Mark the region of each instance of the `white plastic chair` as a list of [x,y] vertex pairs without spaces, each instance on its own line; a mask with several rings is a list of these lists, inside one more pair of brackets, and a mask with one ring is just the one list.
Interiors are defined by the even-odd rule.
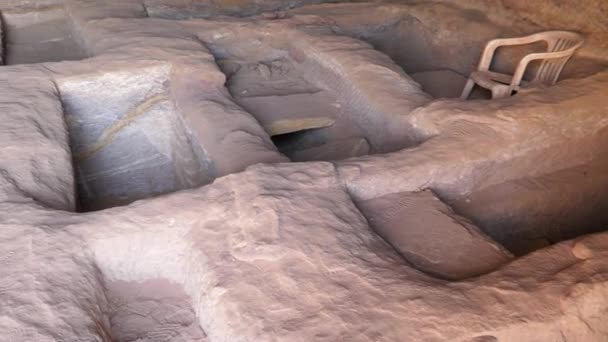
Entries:
[[[493,99],[511,96],[514,91],[519,91],[521,87],[536,84],[542,84],[550,86],[556,83],[565,64],[577,49],[583,44],[584,40],[580,34],[567,31],[548,31],[517,38],[495,39],[487,43],[477,69],[469,77],[461,95],[461,99],[466,100],[476,84],[491,91]],[[520,61],[513,75],[498,73],[489,70],[496,49],[502,46],[522,45],[536,43],[544,40],[547,45],[547,52],[528,54]],[[528,83],[522,80],[527,67],[533,60],[543,60],[533,80]]]

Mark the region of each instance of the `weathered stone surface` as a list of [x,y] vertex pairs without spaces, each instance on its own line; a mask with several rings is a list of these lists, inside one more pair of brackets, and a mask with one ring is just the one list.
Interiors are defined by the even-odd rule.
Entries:
[[249,16],[263,12],[283,10],[298,6],[327,2],[327,0],[268,0],[264,1],[246,0],[211,0],[189,1],[185,2],[180,0],[145,0],[147,13],[151,16],[173,19],[200,18],[206,18],[224,15]]
[[2,18],[1,11],[0,14],[0,65],[4,65],[4,52],[5,54],[4,48],[5,44],[4,31],[4,22]]
[[[555,87],[498,101],[433,100],[389,58],[383,44],[392,41],[402,46],[394,60],[415,55],[416,47],[398,38],[419,19],[430,34],[424,62],[438,68],[450,60],[459,72],[473,66],[484,41],[500,33],[511,34],[536,28],[514,17],[503,26],[481,13],[431,3],[403,4],[364,3],[314,6],[257,18],[176,21],[148,17],[150,8],[140,1],[69,0],[52,4],[70,14],[70,27],[88,59],[56,63],[4,66],[0,73],[0,155],[0,337],[20,341],[108,341],[115,339],[242,341],[528,341],[606,341],[608,235],[604,232],[557,243],[530,253],[484,275],[455,282],[439,279],[414,269],[374,231],[351,200],[364,201],[399,192],[414,192],[429,188],[450,203],[469,198],[480,202],[485,191],[530,179],[559,184],[606,154],[607,72],[561,82]],[[169,98],[161,107],[135,111],[144,117],[181,118],[181,128],[168,133],[207,150],[218,178],[208,185],[86,214],[69,213],[75,207],[74,185],[64,112],[95,118],[91,131],[117,121],[138,104],[160,94]],[[392,153],[326,163],[285,163],[260,124],[238,104],[224,85],[231,72],[221,73],[214,59],[229,58],[243,64],[288,60],[313,90],[332,91],[344,115],[366,131],[370,153],[396,150]],[[125,129],[151,136],[128,141],[137,147],[167,148],[152,134],[168,131],[144,129],[135,119]],[[593,188],[595,183],[575,176],[563,189]],[[593,203],[596,191],[580,191],[576,203]],[[271,79],[258,90],[286,84],[272,79],[272,70],[260,71]],[[452,41],[445,53],[433,61],[433,52]],[[27,11],[44,9],[29,1]],[[122,83],[102,83],[107,78],[123,79]],[[455,62],[445,56],[465,56]],[[159,172],[171,176],[180,169]],[[456,38],[467,33],[465,43]]]
[[[419,341],[466,340],[485,335],[503,339],[533,335],[547,342],[562,334],[573,340],[602,341],[603,283],[608,277],[603,268],[608,239],[602,234],[564,243],[530,254],[488,275],[455,283],[447,283],[428,277],[409,266],[368,227],[364,218],[351,202],[331,164],[315,163],[303,168],[300,164],[256,167],[243,173],[222,178],[207,187],[85,215],[71,215],[5,203],[0,208],[16,213],[11,216],[30,226],[43,223],[60,228],[61,234],[35,230],[21,226],[15,229],[25,241],[38,241],[33,247],[18,250],[25,254],[2,269],[8,282],[25,283],[28,277],[36,277],[38,285],[36,295],[23,297],[16,305],[5,292],[0,298],[20,307],[19,315],[9,314],[11,325],[2,326],[5,337],[11,326],[35,336],[71,336],[76,330],[78,338],[101,340],[104,330],[98,331],[87,322],[96,321],[103,325],[107,317],[92,309],[98,305],[106,312],[101,282],[142,282],[159,278],[184,287],[209,340],[250,340],[307,341],[316,336],[321,340],[375,341],[380,339],[399,341],[404,336],[416,336]],[[70,322],[73,329],[49,320],[38,312],[41,305],[51,312],[67,308],[60,318]],[[82,272],[83,265],[94,265],[95,273]],[[52,257],[54,268],[42,269],[36,265],[50,265]],[[76,289],[68,283],[82,284],[83,289]],[[62,297],[62,289],[75,289]],[[53,253],[42,246],[55,246]],[[68,265],[77,261],[78,270]],[[442,324],[428,324],[437,318]],[[599,328],[591,331],[584,324]],[[28,317],[37,317],[35,325]]]
[[313,160],[334,161],[348,158],[364,156],[370,154],[370,147],[368,142],[362,138],[352,138],[348,139],[336,140],[319,147],[312,147],[298,151],[294,151],[289,155],[291,160],[296,161],[308,161]]
[[78,43],[76,34],[72,29],[70,18],[63,4],[41,4],[26,4],[12,8],[1,7],[4,27],[5,64],[26,64],[70,60],[78,60],[86,57],[85,52]]
[[607,103],[606,90],[602,85],[608,80],[608,73],[603,72],[581,80],[562,81],[562,85],[499,101],[468,101],[450,100],[438,101],[414,111],[406,118],[420,132],[433,137],[415,148],[384,156],[371,156],[358,160],[341,161],[337,165],[353,195],[358,199],[369,199],[391,193],[414,191],[431,188],[443,198],[449,199],[510,180],[541,175],[588,163],[604,153],[608,121],[604,114]]
[[208,341],[192,308],[192,304],[190,299],[179,284],[172,283],[165,279],[152,279],[141,282],[129,281],[109,281],[104,284],[108,301],[110,324],[112,328],[110,331],[113,341],[165,341],[204,342]]
[[183,120],[173,102],[170,93],[170,65],[166,64],[155,67],[139,68],[132,67],[127,70],[117,70],[104,76],[90,75],[62,79],[58,84],[66,113],[67,126],[70,132],[74,166],[82,210],[92,210],[130,203],[135,200],[206,184],[217,176],[212,159],[184,125]]
[[[378,50],[388,55],[408,73],[450,70],[457,72],[466,77],[476,68],[486,42],[497,37],[518,37],[545,30],[566,29],[587,32],[586,43],[574,58],[570,60],[561,74],[561,78],[585,77],[607,68],[604,47],[608,41],[604,23],[594,22],[589,25],[597,28],[583,30],[571,21],[568,25],[556,25],[550,18],[556,16],[555,9],[560,7],[545,1],[529,3],[521,0],[485,1],[465,1],[469,8],[463,8],[463,1],[443,0],[438,2],[419,2],[410,5],[392,4],[377,6],[373,3],[326,4],[321,11],[314,7],[303,7],[289,12],[316,16],[318,21],[325,20],[332,23],[334,30],[342,34],[358,38],[370,43]],[[504,72],[512,73],[520,59],[526,54],[535,51],[539,46],[523,46],[498,49],[496,57],[493,62],[493,69]],[[602,16],[602,10],[595,6],[595,0],[587,0],[572,6],[582,7],[580,13],[595,11],[590,17]],[[532,12],[520,13],[512,8],[520,6]],[[523,18],[532,16],[540,20],[537,24]],[[520,3],[513,6],[509,4],[501,8],[500,3]],[[583,4],[589,2],[589,7]]]
[[32,225],[12,224],[6,222],[8,217],[2,216],[0,244],[2,251],[0,274],[0,332],[4,339],[11,341],[76,341],[80,340],[99,341],[110,341],[110,336],[107,330],[109,323],[104,315],[106,304],[106,297],[99,278],[99,269],[90,261],[90,251],[83,250],[82,246],[72,234]]
[[0,122],[0,190],[0,198],[4,201],[34,200],[42,204],[56,209],[71,210],[75,209],[75,193],[68,134],[64,124],[62,106],[57,89],[50,79],[41,74],[5,73],[0,76],[0,111],[2,115]]
[[[432,99],[389,58],[374,49],[367,43],[349,37],[330,35],[330,28],[325,22],[312,20],[306,16],[276,21],[264,21],[259,24],[244,23],[238,26],[227,27],[216,21],[204,21],[192,22],[192,28],[198,30],[198,36],[218,58],[257,62],[267,60],[276,60],[276,56],[287,55],[289,71],[303,79],[315,89],[321,89],[312,95],[300,94],[303,88],[301,81],[295,82],[290,77],[297,98],[309,97],[311,103],[304,107],[301,101],[294,100],[293,105],[301,107],[300,112],[309,108],[318,108],[336,115],[351,127],[334,125],[336,137],[346,130],[355,133],[345,137],[360,136],[368,141],[372,153],[388,152],[419,143],[422,138],[405,118],[409,112],[428,103]],[[303,25],[317,25],[319,31],[328,34],[308,34],[295,28]],[[239,100],[246,107],[256,99],[245,98]],[[235,82],[245,77],[237,72]],[[275,81],[272,76],[269,85],[274,85]],[[284,90],[276,95],[286,95]],[[273,35],[279,31],[282,35]],[[268,111],[273,112],[272,106]],[[231,89],[235,89],[231,82]]]
[[603,154],[590,162],[555,172],[534,177],[525,177],[494,185],[454,198],[451,204],[456,211],[470,218],[485,230],[490,236],[518,254],[522,254],[557,241],[573,238],[577,236],[604,230],[608,222],[608,199],[605,195],[608,191],[608,158]]
[[466,82],[467,78],[451,70],[439,70],[437,71],[431,71],[414,73],[410,75],[414,80],[421,84],[423,90],[431,95],[435,98],[456,98],[460,97],[463,88]]
[[587,46],[583,48],[585,54],[590,54],[600,56],[605,56],[605,50],[608,45],[608,22],[605,18],[608,13],[608,7],[603,0],[587,0],[576,2],[557,2],[550,0],[527,1],[521,0],[502,0],[495,2],[490,2],[471,0],[440,0],[441,2],[452,3],[468,8],[478,13],[484,13],[493,21],[500,22],[506,25],[517,17],[521,18],[534,24],[540,30],[545,30],[558,28],[580,32],[588,36]]
[[417,268],[425,272],[447,279],[461,279],[486,273],[496,269],[512,259],[512,255],[501,246],[492,240],[468,220],[456,214],[436,197],[432,192],[427,190],[415,193],[397,193],[359,202],[358,205],[367,218],[371,227]]

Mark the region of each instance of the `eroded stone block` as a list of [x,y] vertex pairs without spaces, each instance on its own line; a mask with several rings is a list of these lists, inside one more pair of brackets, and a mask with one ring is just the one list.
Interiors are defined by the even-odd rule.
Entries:
[[[67,60],[79,60],[86,57],[86,51],[78,44],[77,33],[73,31],[69,16],[62,4],[37,5],[37,4],[31,7],[6,9],[2,12],[4,35],[4,59],[5,64],[27,64],[47,62],[55,62]],[[44,6],[41,11],[40,6]]]
[[136,68],[97,75],[89,75],[63,79],[58,83],[60,88],[70,134],[74,165],[82,209],[90,210],[125,204],[135,200],[204,184],[215,177],[213,165],[202,146],[193,140],[174,104],[169,89],[170,65],[160,65],[154,67]]
[[73,210],[75,205],[73,175],[71,165],[67,133],[65,129],[61,102],[52,81],[42,76],[20,77],[16,74],[6,72],[2,75],[9,79],[0,80],[0,111],[1,115],[0,128],[0,201],[18,201],[19,196],[35,200],[44,205],[55,209]]
[[490,272],[512,259],[512,255],[501,246],[488,237],[468,220],[455,214],[448,206],[440,201],[430,190],[420,192],[400,193],[386,195],[381,197],[359,202],[358,204],[373,228],[414,266],[425,272],[448,279],[461,279]]

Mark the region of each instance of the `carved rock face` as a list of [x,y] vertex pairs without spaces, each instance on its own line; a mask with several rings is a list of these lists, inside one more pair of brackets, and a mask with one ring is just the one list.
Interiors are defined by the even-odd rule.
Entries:
[[501,246],[493,241],[471,222],[455,213],[429,190],[423,192],[390,194],[381,197],[359,202],[359,206],[368,220],[371,227],[418,269],[446,279],[461,279],[486,273],[496,269],[512,259],[512,255]]
[[[525,20],[436,3],[408,4],[360,3],[309,6],[261,17],[172,20],[237,12],[243,14],[299,4],[293,3],[50,0],[2,4],[7,65],[0,67],[0,337],[17,341],[405,341],[606,341],[605,328],[608,235],[603,232],[607,141],[608,74],[597,54],[598,36],[557,86],[497,101],[462,101],[450,98],[434,99],[428,94],[454,94],[455,85],[473,67],[487,38],[516,35],[539,29]],[[514,59],[507,53],[498,59],[506,66]]]

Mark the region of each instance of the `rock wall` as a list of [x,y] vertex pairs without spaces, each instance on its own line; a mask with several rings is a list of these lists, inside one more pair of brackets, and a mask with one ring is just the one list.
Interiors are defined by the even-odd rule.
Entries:
[[[576,31],[584,34],[588,37],[586,44],[582,51],[587,54],[599,57],[606,56],[606,50],[608,46],[608,2],[604,0],[586,0],[574,1],[540,0],[529,1],[523,0],[434,0],[431,2],[442,2],[479,11],[498,22],[509,22],[515,19],[524,19],[537,26],[541,29],[560,29]],[[406,3],[415,3],[420,1],[405,0]]]
[[[601,0],[564,1],[548,0],[527,1],[523,0],[414,0],[397,0],[401,3],[441,2],[482,12],[493,19],[501,19],[523,18],[543,29],[564,29],[577,31],[594,36],[591,41],[595,48],[608,48],[608,2]],[[211,17],[217,15],[226,15],[245,16],[258,14],[262,12],[286,9],[312,4],[344,2],[360,2],[358,1],[332,0],[193,0],[186,1],[176,0],[138,0],[134,1],[143,5],[150,16],[157,16],[171,18],[198,17]],[[61,0],[0,0],[0,9],[7,10],[39,9],[58,5],[66,2]]]
[[[452,282],[421,273],[423,263],[410,264],[390,245],[403,247],[402,254],[416,252],[412,247],[383,240],[376,231],[382,221],[408,235],[429,231],[429,219],[398,227],[404,210],[421,208],[445,225],[461,224],[467,216],[480,228],[497,233],[524,225],[508,219],[516,212],[532,216],[522,224],[569,220],[577,235],[587,233],[587,205],[601,199],[608,142],[608,72],[566,80],[549,89],[540,89],[495,101],[427,100],[406,73],[375,49],[351,38],[377,29],[378,39],[407,46],[408,42],[382,28],[414,17],[442,34],[450,30],[477,39],[477,48],[492,37],[481,23],[478,30],[467,31],[444,7],[460,9],[447,3],[414,5],[370,3],[322,5],[265,18],[222,18],[181,21],[142,17],[153,13],[137,1],[66,0],[54,7],[69,13],[69,27],[88,58],[37,63],[18,61],[0,71],[0,246],[0,341],[206,341],[256,341],[461,341],[607,341],[608,283],[608,233],[604,232],[562,242],[537,250],[480,276]],[[226,57],[291,58],[300,72],[319,88],[335,89],[341,108],[359,110],[357,120],[388,117],[387,123],[422,138],[419,145],[391,153],[330,162],[287,163],[255,118],[233,101],[216,59],[222,51]],[[81,140],[104,134],[77,136],[80,123],[89,133],[109,124],[106,136],[125,139],[103,152],[116,152],[115,168],[130,172],[146,154],[130,155],[122,151],[148,146],[172,160],[196,159],[198,150],[172,138],[173,133],[209,152],[217,179],[207,185],[89,213],[73,213],[79,197],[72,170]],[[468,240],[424,235],[427,240],[409,238],[403,242],[427,242],[434,247],[421,249],[444,257],[470,251]],[[463,59],[463,40],[454,35],[440,38],[454,45],[445,52]],[[482,11],[458,10],[465,22],[491,20]],[[176,162],[174,173],[197,179],[196,170]],[[508,25],[521,31],[538,29],[539,25],[519,20]],[[355,202],[379,204],[370,215],[358,209]],[[167,174],[161,163],[144,169]],[[521,232],[503,238],[536,237]],[[521,197],[526,201],[499,202],[504,198]],[[417,196],[423,196],[423,205],[410,205]],[[401,203],[392,200],[395,192],[406,198]],[[459,231],[467,233],[473,229],[468,221]],[[388,208],[394,215],[374,219]],[[33,32],[13,25],[16,34]],[[456,213],[439,201],[456,204]],[[33,18],[39,11],[22,11]],[[551,203],[535,200],[556,197]],[[503,197],[488,197],[502,190]]]

